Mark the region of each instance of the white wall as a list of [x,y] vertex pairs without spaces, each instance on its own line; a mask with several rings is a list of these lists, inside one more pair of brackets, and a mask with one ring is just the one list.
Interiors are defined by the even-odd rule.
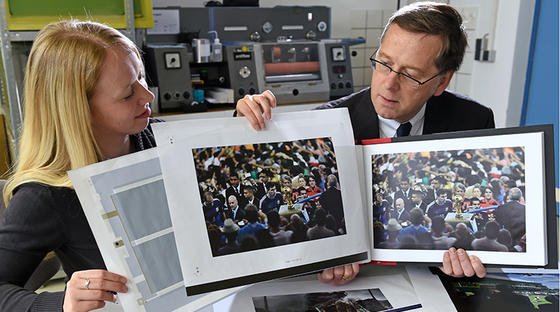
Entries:
[[[452,81],[450,88],[468,95],[494,110],[497,127],[514,126],[519,125],[524,89],[535,0],[446,0],[464,15],[466,29],[469,36],[469,46],[462,66]],[[379,34],[386,19],[397,7],[397,0],[306,0],[260,0],[260,7],[270,7],[278,5],[321,5],[331,7],[332,21],[332,37],[355,37],[362,36],[367,39],[366,43],[352,48],[359,56],[352,59],[353,74],[356,87],[369,85],[371,74],[367,58],[376,47],[376,39]],[[495,63],[474,61],[475,38],[482,37],[485,33],[496,34],[490,38],[496,53]],[[193,7],[202,7],[205,1],[185,0],[153,0],[154,7],[172,6]],[[414,1],[401,1],[403,4]]]
[[[481,15],[478,37],[491,30],[495,21],[495,34],[494,47],[496,51],[496,61],[492,63],[475,62],[472,73],[471,90],[470,95],[494,110],[497,127],[519,126],[525,84],[532,27],[535,2],[534,0],[497,0],[497,13],[494,21],[492,16]],[[487,9],[486,1],[482,0],[480,13]]]

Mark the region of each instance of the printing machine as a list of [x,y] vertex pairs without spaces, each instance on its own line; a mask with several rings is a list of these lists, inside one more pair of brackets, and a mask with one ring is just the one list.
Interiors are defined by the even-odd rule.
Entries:
[[[173,33],[148,33],[145,39],[146,63],[148,80],[151,86],[158,87],[160,111],[182,111],[186,112],[203,111],[212,104],[223,104],[231,106],[243,96],[262,92],[267,89],[272,90],[276,96],[279,104],[321,102],[347,95],[353,92],[353,84],[349,50],[350,45],[364,41],[330,39],[330,8],[322,6],[280,6],[271,8],[247,7],[167,8],[154,8],[156,23],[158,14],[176,14],[179,18],[178,30]],[[210,45],[218,36],[223,61],[211,61],[207,56],[211,48],[204,45]],[[204,100],[196,96],[197,92],[206,94]]]

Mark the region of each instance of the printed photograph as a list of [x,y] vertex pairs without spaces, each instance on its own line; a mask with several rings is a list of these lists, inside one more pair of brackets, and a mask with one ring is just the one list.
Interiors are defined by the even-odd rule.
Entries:
[[346,228],[334,146],[330,138],[315,138],[284,142],[198,148],[192,150],[201,200],[210,245],[213,257],[337,236],[346,234]]
[[382,293],[380,289],[374,289],[352,290],[343,291],[284,295],[273,296],[253,297],[253,303],[256,312],[335,312],[339,311],[350,312],[366,312],[389,311],[393,308],[391,304]]
[[372,155],[374,247],[384,249],[412,249],[445,250],[453,246],[467,250],[510,252],[526,252],[526,221],[525,206],[532,203],[525,203],[525,147],[504,147],[495,148],[431,151],[408,153]]
[[522,274],[518,273],[510,274],[504,273],[502,274],[490,274],[483,279],[454,279],[438,274],[448,293],[458,311],[469,311],[490,312],[499,311],[518,312],[541,311],[559,311],[559,274]]

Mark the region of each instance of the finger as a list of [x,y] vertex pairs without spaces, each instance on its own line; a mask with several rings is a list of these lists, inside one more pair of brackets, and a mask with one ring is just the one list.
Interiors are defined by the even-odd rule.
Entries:
[[263,129],[261,125],[264,125],[264,119],[262,115],[262,112],[259,105],[253,101],[252,96],[246,95],[245,97],[239,100],[237,104],[236,109],[238,113],[238,116],[244,116],[248,120],[250,124],[255,130],[259,130]]
[[355,278],[359,271],[359,264],[357,263],[352,263],[354,264],[349,264],[344,266],[344,272],[342,277],[338,284],[342,285],[347,283],[351,281]]
[[319,281],[326,283],[330,283],[334,278],[334,272],[332,268],[329,268],[322,271],[322,272],[318,274],[318,277]]
[[482,262],[481,261],[477,256],[469,256],[471,264],[472,264],[474,270],[477,277],[482,278],[486,276],[486,269]]
[[114,294],[109,291],[94,289],[90,289],[88,290],[81,290],[75,294],[75,299],[79,301],[109,301],[114,302],[115,298]]
[[445,251],[443,257],[443,266],[440,267],[440,270],[447,275],[452,275],[453,272],[452,267],[450,255],[450,253],[449,251]]
[[351,264],[353,272],[353,277],[351,278],[355,278],[358,274],[360,271],[360,264],[356,262]]
[[91,269],[93,270],[76,271],[72,276],[72,278],[89,279],[95,278],[99,279],[103,279],[115,281],[122,281],[120,282],[125,283],[127,282],[127,278],[121,275],[106,270],[100,269]]
[[257,120],[259,124],[259,128],[262,129],[266,128],[265,122],[265,118],[268,120],[271,114],[270,111],[271,110],[268,104],[268,100],[264,96],[258,95],[253,95],[248,97],[247,103],[253,114]]
[[[123,284],[121,280],[116,281],[105,279],[101,279],[94,278],[85,280],[84,279],[84,283],[81,289],[98,290],[116,292],[120,292],[122,293],[127,292],[128,289],[125,282]],[[87,280],[90,280],[88,287],[84,287]]]
[[457,255],[457,250],[453,247],[449,249],[449,253],[451,262],[452,272],[452,276],[457,277],[462,277],[463,273],[460,262]]
[[344,276],[345,270],[345,266],[338,266],[333,268],[334,272],[333,274],[334,276],[334,282],[338,282],[342,281],[342,280]]
[[262,94],[267,100],[267,104],[269,104],[265,107],[263,107],[263,110],[266,120],[270,120],[272,116],[272,108],[276,107],[277,106],[277,102],[275,97],[273,93],[269,90],[265,90]]
[[268,90],[267,90],[261,94],[250,96],[250,99],[254,102],[259,105],[258,109],[264,117],[268,120],[270,120],[272,116],[272,108],[276,107],[276,99],[272,92]]
[[475,273],[474,269],[471,263],[470,258],[466,252],[466,251],[462,249],[458,249],[457,252],[458,257],[464,275],[468,277],[472,277]]
[[[75,311],[90,311],[102,308],[105,306],[105,301],[101,301],[100,300],[96,301],[79,301],[70,309],[68,310]],[[62,310],[66,311],[66,308]]]

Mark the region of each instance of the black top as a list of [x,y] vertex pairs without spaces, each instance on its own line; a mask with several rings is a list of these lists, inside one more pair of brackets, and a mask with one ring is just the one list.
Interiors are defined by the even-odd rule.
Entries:
[[[445,91],[439,96],[433,96],[427,100],[423,130],[423,134],[494,128],[495,126],[493,113],[491,109],[482,105],[467,97],[450,91]],[[370,89],[369,87],[360,91],[347,96],[327,103],[316,108],[323,109],[343,107],[347,107],[348,109],[354,133],[354,139],[359,140],[379,138],[379,119],[372,102]]]
[[[46,293],[37,294],[22,287],[48,252],[54,251],[60,260],[65,273],[70,276],[76,271],[91,269],[106,269],[105,265],[77,196],[73,189],[62,187],[55,187],[38,183],[24,183],[16,189],[2,220],[0,220],[0,311],[62,311],[64,292]],[[155,146],[155,140],[150,125],[140,133],[130,136],[137,151],[144,150]]]

